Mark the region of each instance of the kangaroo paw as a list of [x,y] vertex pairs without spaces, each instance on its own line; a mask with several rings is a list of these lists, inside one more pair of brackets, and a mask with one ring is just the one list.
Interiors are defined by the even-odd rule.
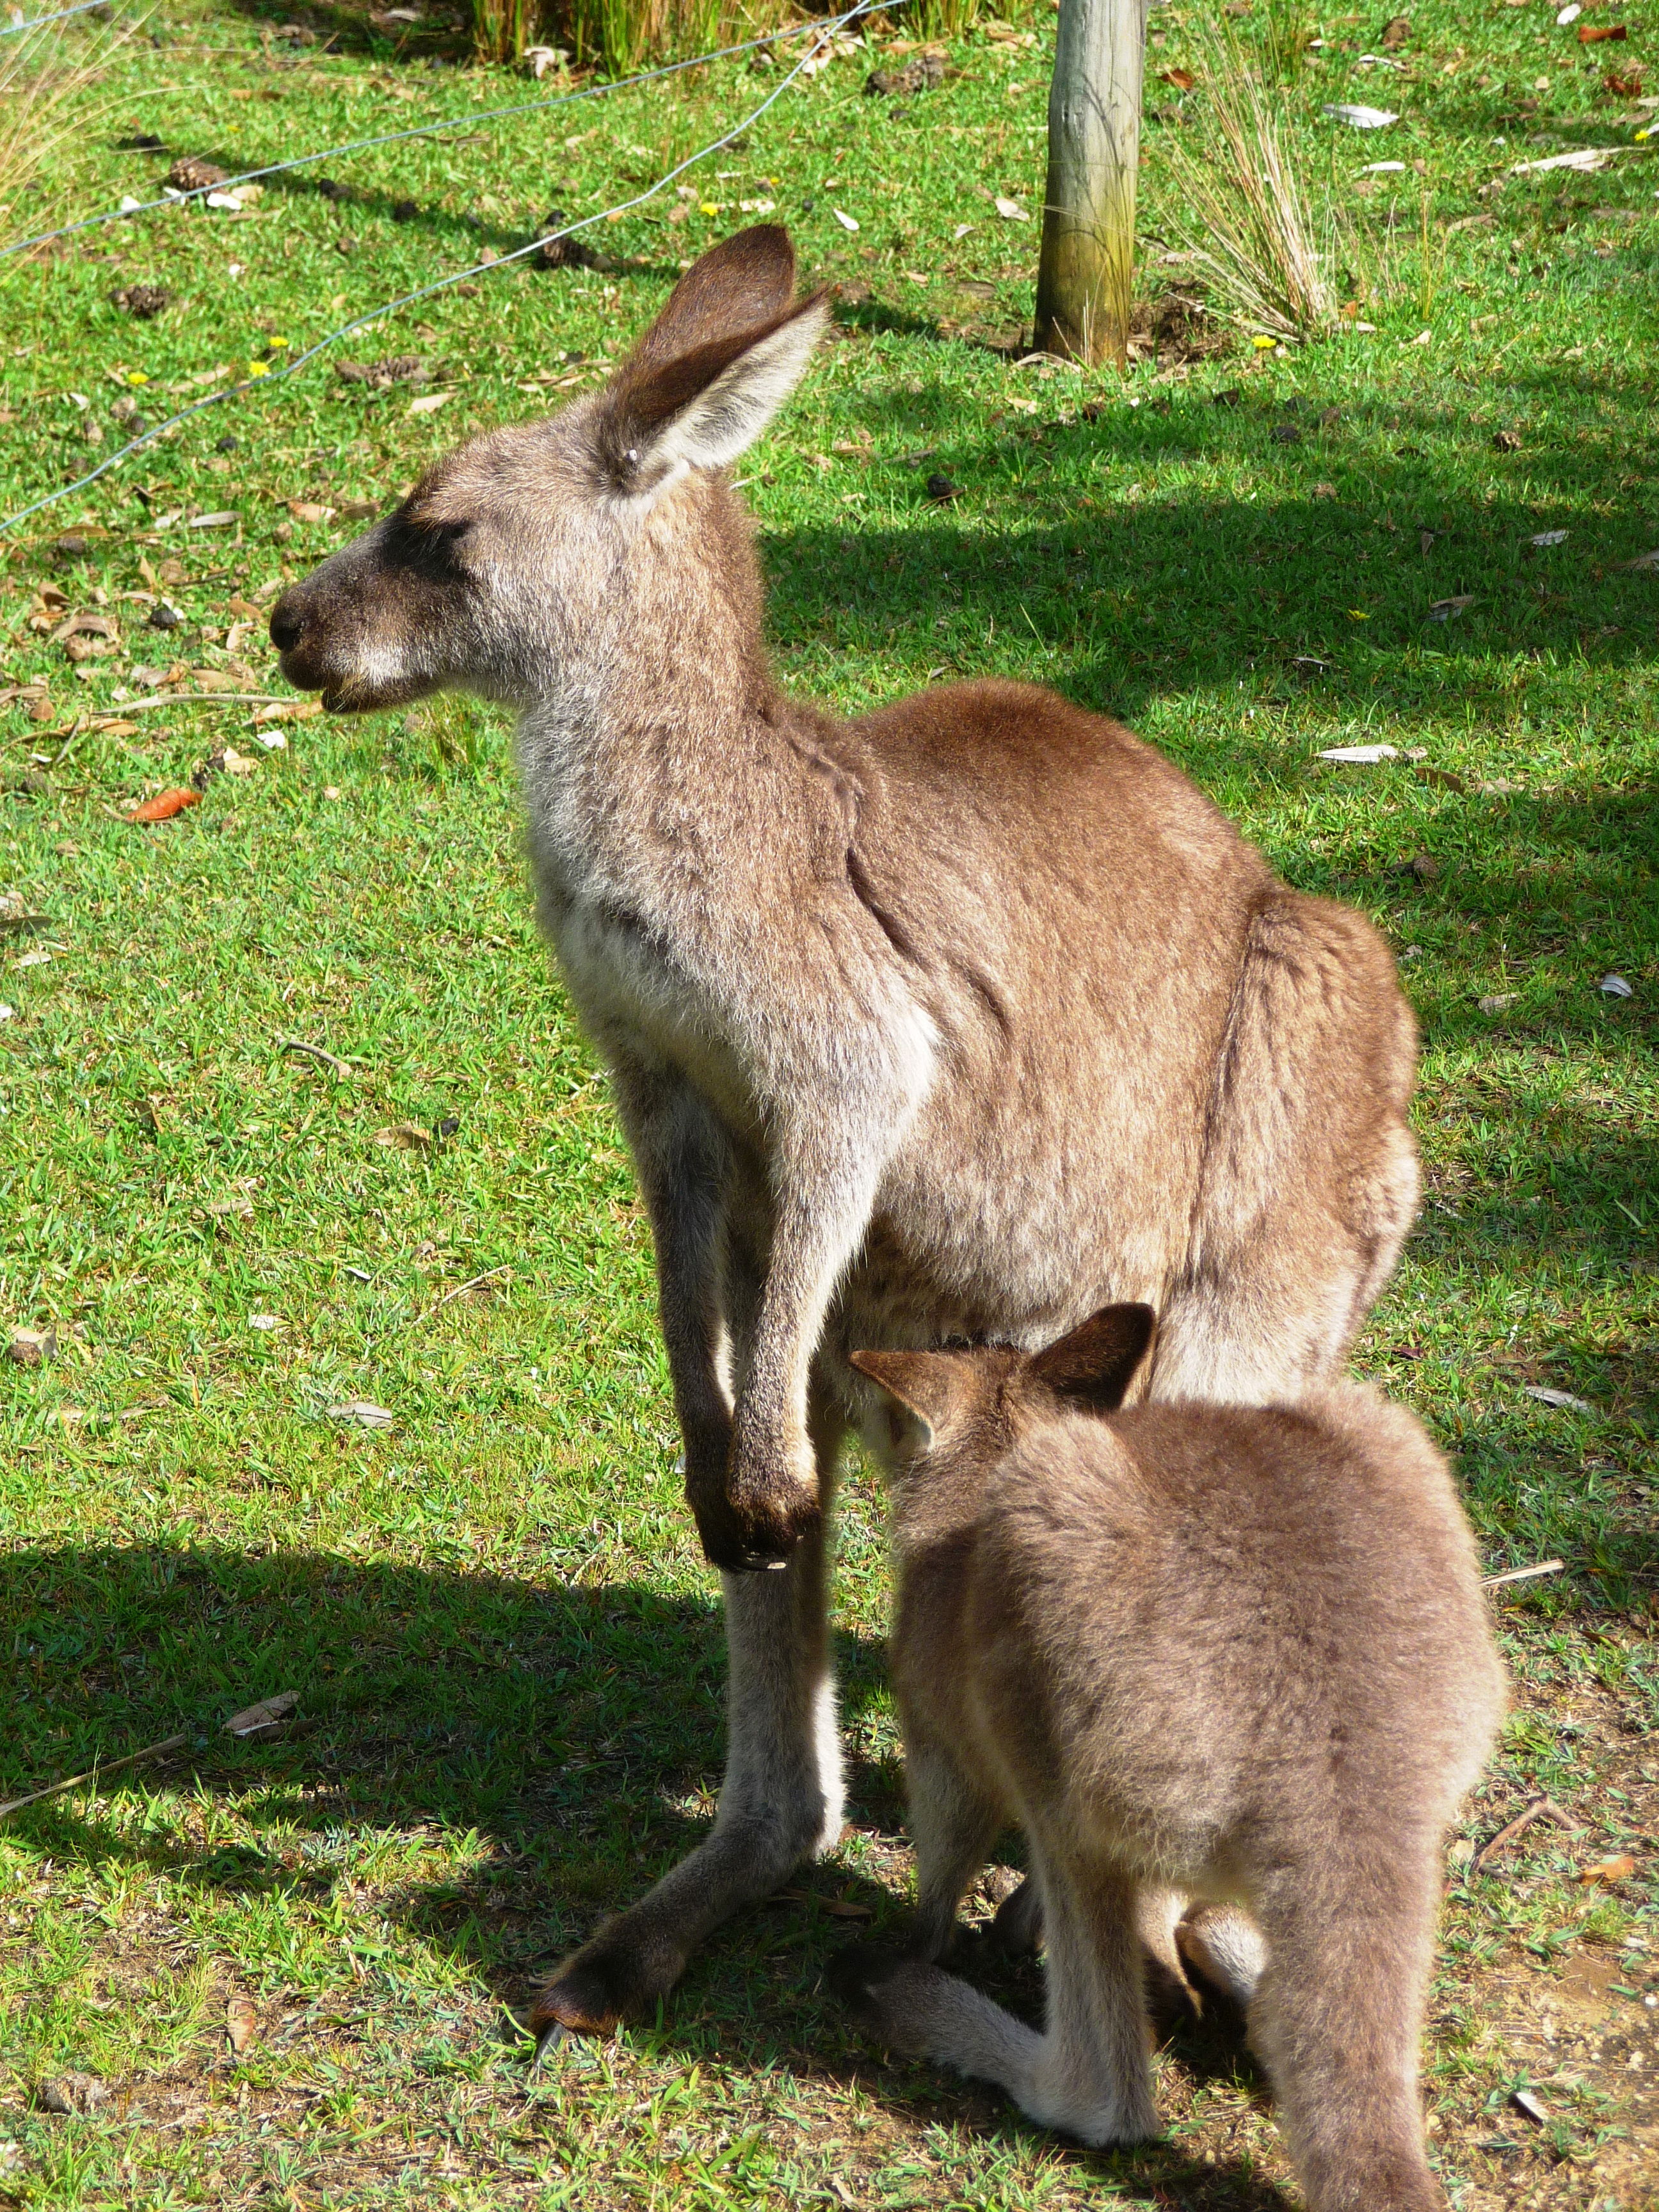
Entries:
[[733,1480],[722,1492],[712,1495],[706,1492],[691,1498],[706,1557],[713,1566],[726,1571],[750,1572],[785,1565],[803,1538],[817,1528],[823,1514],[817,1487],[792,1480],[760,1486]]

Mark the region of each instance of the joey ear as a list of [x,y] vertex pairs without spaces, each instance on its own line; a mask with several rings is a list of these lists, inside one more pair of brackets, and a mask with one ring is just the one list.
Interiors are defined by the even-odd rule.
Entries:
[[[822,294],[792,305],[793,257],[786,234],[775,227],[763,226],[731,240],[695,265],[605,394],[597,424],[602,465],[619,486],[646,493],[689,467],[718,468],[732,461],[763,433],[805,371],[813,346],[829,319],[827,297]],[[754,240],[763,242],[747,256],[738,250]]]
[[1157,1323],[1152,1308],[1142,1304],[1123,1304],[1105,1307],[1027,1363],[1027,1372],[1056,1393],[1103,1413],[1118,1408],[1152,1341]]
[[948,1352],[868,1350],[852,1352],[848,1364],[873,1382],[922,1426],[924,1449],[931,1448],[935,1433],[949,1417],[968,1383],[967,1364],[962,1357]]

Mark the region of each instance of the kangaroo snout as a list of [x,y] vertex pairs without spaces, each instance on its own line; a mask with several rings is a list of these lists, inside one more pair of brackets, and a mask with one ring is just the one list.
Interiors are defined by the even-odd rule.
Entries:
[[464,609],[444,603],[460,595],[430,573],[434,563],[403,560],[394,520],[381,522],[325,560],[312,574],[283,592],[272,608],[269,626],[284,678],[299,690],[322,693],[324,707],[333,712],[359,712],[408,702],[439,687],[446,672],[434,655],[434,641],[464,628]]

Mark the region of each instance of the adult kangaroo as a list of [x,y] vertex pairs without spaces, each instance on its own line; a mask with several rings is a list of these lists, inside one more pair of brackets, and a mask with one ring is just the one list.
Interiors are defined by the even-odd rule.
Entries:
[[548,418],[477,435],[430,468],[399,507],[278,599],[270,624],[288,678],[338,712],[379,708],[458,687],[514,707],[538,907],[580,1018],[608,1067],[655,1236],[662,1321],[698,1530],[724,1582],[730,1659],[727,1771],[714,1831],[690,1856],[564,1965],[540,2000],[542,2022],[596,2031],[667,1990],[704,1934],[840,1832],[842,1784],[826,1638],[825,1527],[839,1448],[849,1422],[881,1432],[875,1391],[847,1363],[852,1347],[1047,1343],[1109,1301],[1146,1301],[1163,1316],[1149,1394],[1264,1403],[1334,1374],[1392,1266],[1416,1205],[1417,1167],[1406,1120],[1415,1031],[1384,943],[1359,915],[1289,890],[1180,772],[1119,726],[1038,689],[996,681],[940,687],[849,723],[783,696],[768,663],[752,527],[724,471],[768,424],[803,374],[830,312],[822,294],[798,302],[787,234],[767,225],[737,234],[696,262],[609,386]]

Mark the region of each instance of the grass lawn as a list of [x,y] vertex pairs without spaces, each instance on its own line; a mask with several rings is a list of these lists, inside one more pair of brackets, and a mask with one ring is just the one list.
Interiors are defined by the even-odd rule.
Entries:
[[[262,611],[356,527],[339,510],[396,497],[422,461],[605,373],[679,264],[775,201],[809,273],[841,287],[835,340],[752,467],[779,660],[788,684],[852,711],[950,672],[1046,681],[1115,710],[1211,792],[1294,883],[1366,909],[1394,942],[1425,1031],[1419,1124],[1429,1190],[1356,1362],[1425,1415],[1456,1455],[1490,1570],[1565,1560],[1496,1596],[1516,1697],[1450,1864],[1428,2058],[1431,2142],[1458,2212],[1659,2203],[1655,1139],[1659,1133],[1659,142],[1602,79],[1640,70],[1650,27],[1583,46],[1541,2],[1413,10],[1382,68],[1382,10],[1325,17],[1325,41],[1285,94],[1311,171],[1354,227],[1342,334],[1307,349],[1154,343],[1127,380],[1019,362],[1040,205],[1051,16],[951,49],[954,76],[900,107],[862,96],[869,57],[842,56],[704,168],[672,222],[672,196],[591,234],[611,265],[486,275],[195,417],[122,468],[0,540],[0,1321],[56,1334],[41,1364],[0,1364],[0,1632],[7,1656],[0,1793],[18,1794],[184,1731],[184,1749],[13,1815],[0,1827],[0,2204],[696,2208],[775,2199],[848,2206],[1269,2208],[1293,2200],[1263,2085],[1218,2031],[1178,2035],[1158,2061],[1167,2140],[1137,2154],[1096,2155],[1046,2139],[990,2096],[868,2049],[822,1987],[848,1936],[902,1924],[908,1896],[896,1737],[884,1684],[882,1498],[854,1469],[842,1525],[841,1619],[851,1824],[836,1854],[711,1943],[661,2017],[527,2075],[510,2010],[563,1951],[684,1850],[708,1816],[720,1761],[718,1594],[676,1474],[647,1234],[592,1057],[533,937],[507,731],[462,702],[338,723],[275,720],[239,694],[277,695]],[[0,508],[9,512],[82,473],[127,433],[383,300],[521,242],[550,205],[602,209],[636,191],[763,98],[781,71],[740,61],[614,98],[466,128],[475,106],[533,95],[526,82],[273,35],[279,17],[173,5],[112,50],[40,185],[0,217],[0,238],[153,193],[174,155],[235,170],[447,114],[457,131],[270,179],[241,212],[196,206],[0,263]],[[1187,0],[1155,12],[1143,280],[1149,313],[1191,281],[1158,150],[1199,110],[1161,73],[1193,58]],[[216,755],[200,805],[154,828],[124,817]],[[240,1742],[225,1718],[258,1698],[297,1692],[286,1734]],[[375,389],[331,362],[417,355],[428,380]],[[1600,173],[1508,171],[1571,146],[1622,148]],[[1562,1817],[1537,1817],[1477,1869],[1474,1853],[1541,1793]],[[1320,118],[1326,101],[1398,109],[1368,135]],[[173,303],[135,320],[115,289],[164,286]],[[1387,743],[1398,757],[1344,765],[1324,749]]]

